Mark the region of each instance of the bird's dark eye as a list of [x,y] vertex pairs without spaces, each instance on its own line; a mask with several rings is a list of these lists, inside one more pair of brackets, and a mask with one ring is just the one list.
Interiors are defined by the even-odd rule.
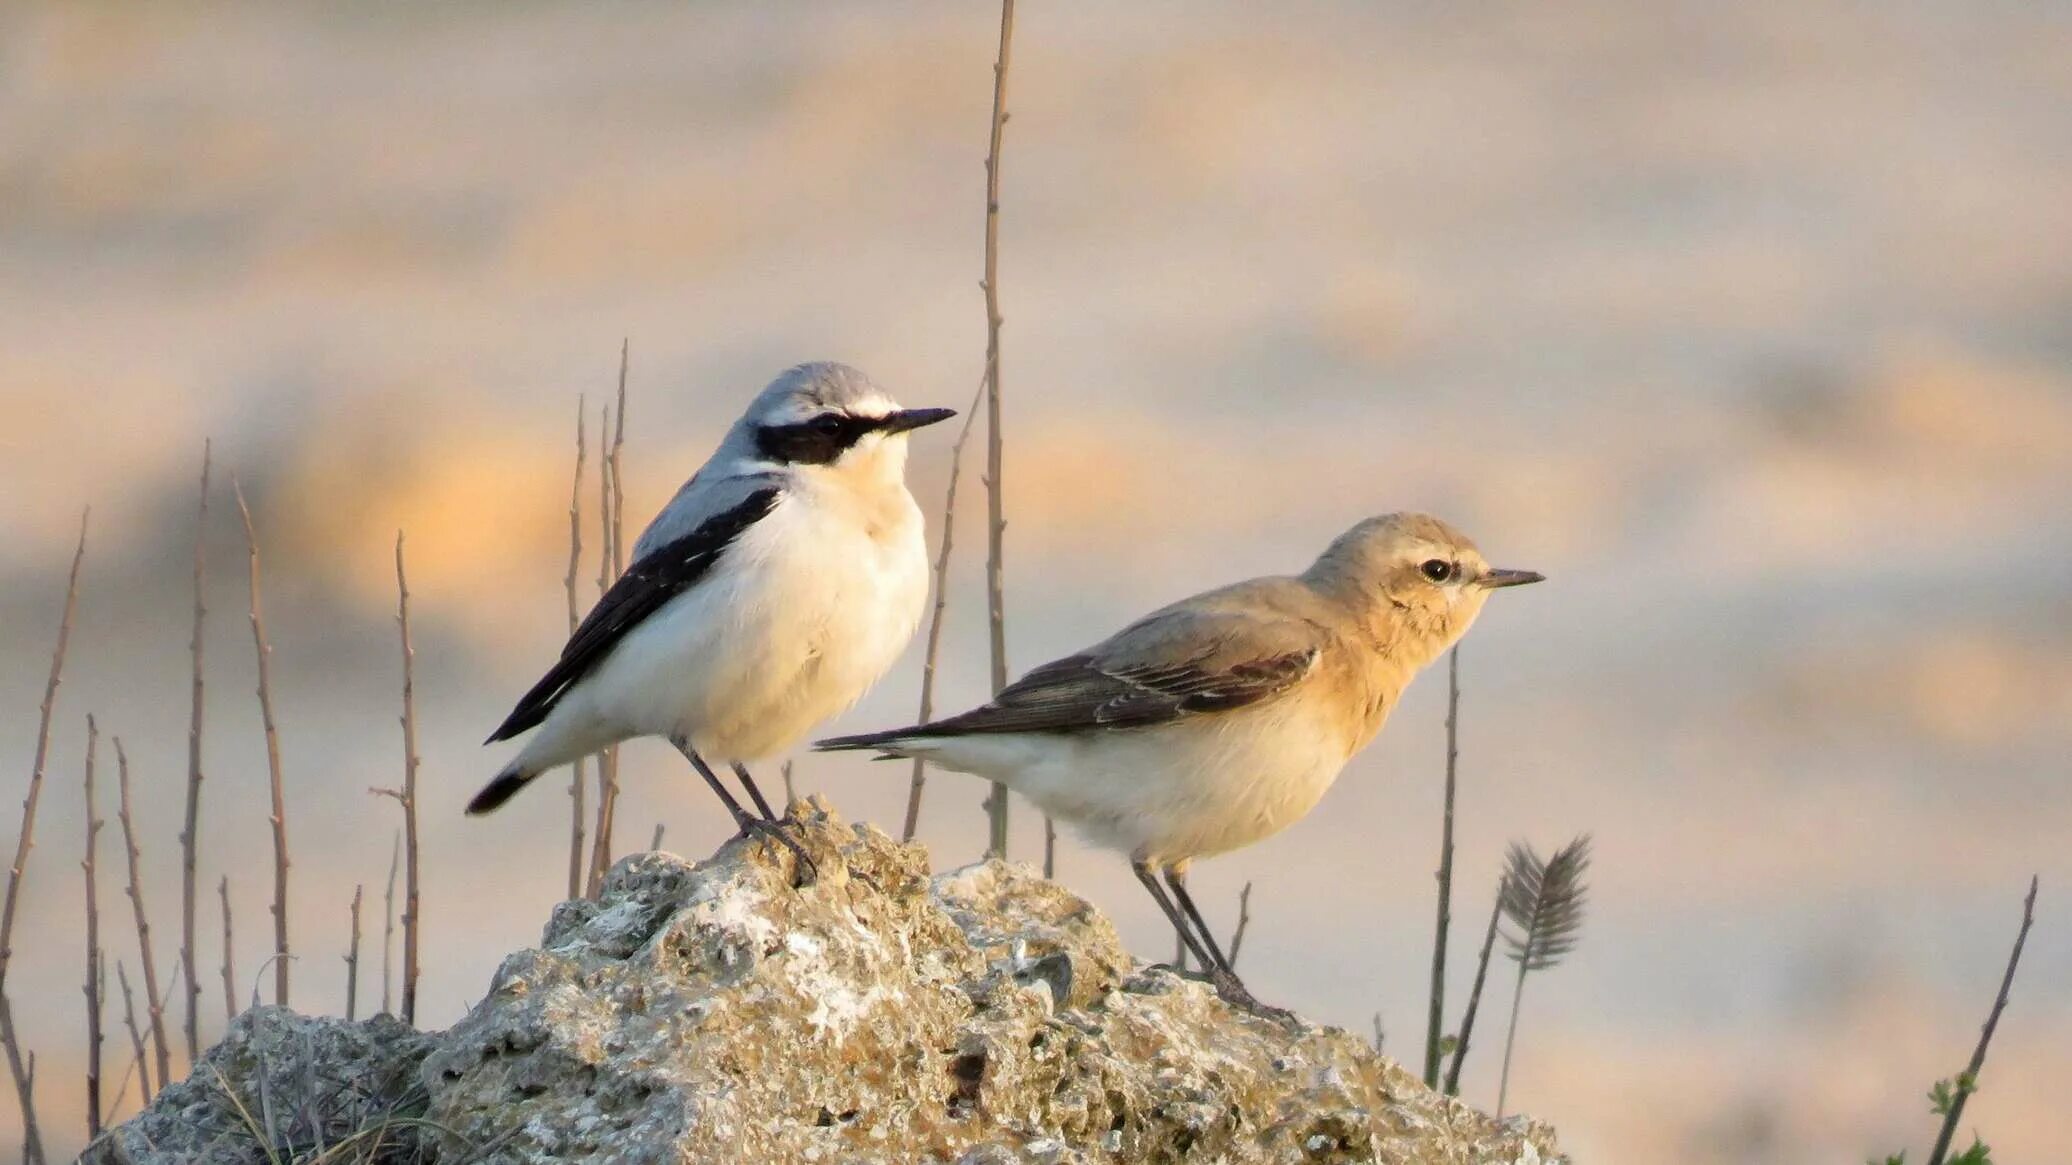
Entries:
[[831,433],[843,428],[846,418],[839,414],[831,413],[824,413],[814,418],[810,423],[811,427],[818,432]]
[[1443,583],[1453,578],[1457,572],[1456,564],[1440,559],[1431,559],[1422,563],[1419,569],[1427,579],[1435,583]]

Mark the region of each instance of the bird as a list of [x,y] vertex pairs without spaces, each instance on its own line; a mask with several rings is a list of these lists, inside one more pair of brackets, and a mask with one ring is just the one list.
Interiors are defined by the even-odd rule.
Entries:
[[980,707],[925,724],[816,742],[817,750],[876,750],[882,758],[909,757],[1000,782],[1072,826],[1095,846],[1120,851],[1225,1000],[1252,1010],[1286,1015],[1259,1003],[1239,979],[1186,887],[1189,864],[1277,834],[1311,812],[1352,756],[1374,739],[1415,674],[1460,640],[1494,590],[1543,581],[1538,572],[1490,567],[1471,539],[1437,518],[1414,512],[1369,517],[1342,534],[1300,575],[1256,578],[1198,594],[1155,611],[1095,645],[1032,669]]
[[[756,395],[707,461],[657,514],[635,544],[630,568],[600,596],[543,677],[525,693],[486,744],[534,733],[466,808],[472,816],[494,811],[541,774],[612,744],[646,735],[670,740],[723,802],[739,830],[781,840],[810,869],[804,850],[776,827],[777,817],[746,765],[794,746],[819,722],[850,707],[891,667],[919,625],[930,583],[922,514],[903,482],[909,432],[956,415],[948,408],[905,409],[864,373],[841,363],[817,362],[790,367]],[[751,815],[719,778],[712,765],[729,764],[761,815]]]

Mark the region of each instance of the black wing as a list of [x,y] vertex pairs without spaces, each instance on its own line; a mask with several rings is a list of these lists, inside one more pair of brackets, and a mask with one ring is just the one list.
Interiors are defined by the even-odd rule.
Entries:
[[771,512],[783,491],[772,487],[756,491],[734,506],[707,519],[693,531],[654,550],[634,564],[606,591],[566,644],[557,663],[520,700],[505,721],[488,737],[488,742],[502,741],[542,723],[564,693],[576,682],[593,670],[625,635],[656,610],[703,579],[727,548],[746,530]]
[[868,748],[894,740],[973,734],[1078,731],[1158,725],[1190,715],[1223,712],[1259,702],[1292,686],[1314,667],[1320,652],[1308,625],[1290,623],[1268,628],[1242,617],[1196,617],[1185,620],[1149,620],[1102,646],[1040,666],[1007,687],[989,703],[965,713],[920,726],[821,742],[823,748]]

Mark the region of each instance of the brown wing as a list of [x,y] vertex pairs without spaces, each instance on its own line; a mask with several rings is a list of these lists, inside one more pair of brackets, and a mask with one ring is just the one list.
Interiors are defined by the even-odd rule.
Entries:
[[1321,633],[1311,624],[1294,620],[1177,607],[1149,617],[1093,649],[1040,666],[1003,690],[993,701],[965,713],[916,727],[820,742],[822,748],[866,748],[893,740],[982,733],[1067,732],[1155,725],[1194,715],[1212,714],[1251,705],[1287,690],[1315,667],[1321,651]]

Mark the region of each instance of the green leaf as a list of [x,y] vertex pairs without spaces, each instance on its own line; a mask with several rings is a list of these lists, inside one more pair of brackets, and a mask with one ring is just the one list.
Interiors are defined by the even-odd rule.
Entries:
[[1979,1139],[1975,1132],[1972,1145],[1962,1153],[1947,1159],[1949,1165],[1992,1165],[1989,1147]]

